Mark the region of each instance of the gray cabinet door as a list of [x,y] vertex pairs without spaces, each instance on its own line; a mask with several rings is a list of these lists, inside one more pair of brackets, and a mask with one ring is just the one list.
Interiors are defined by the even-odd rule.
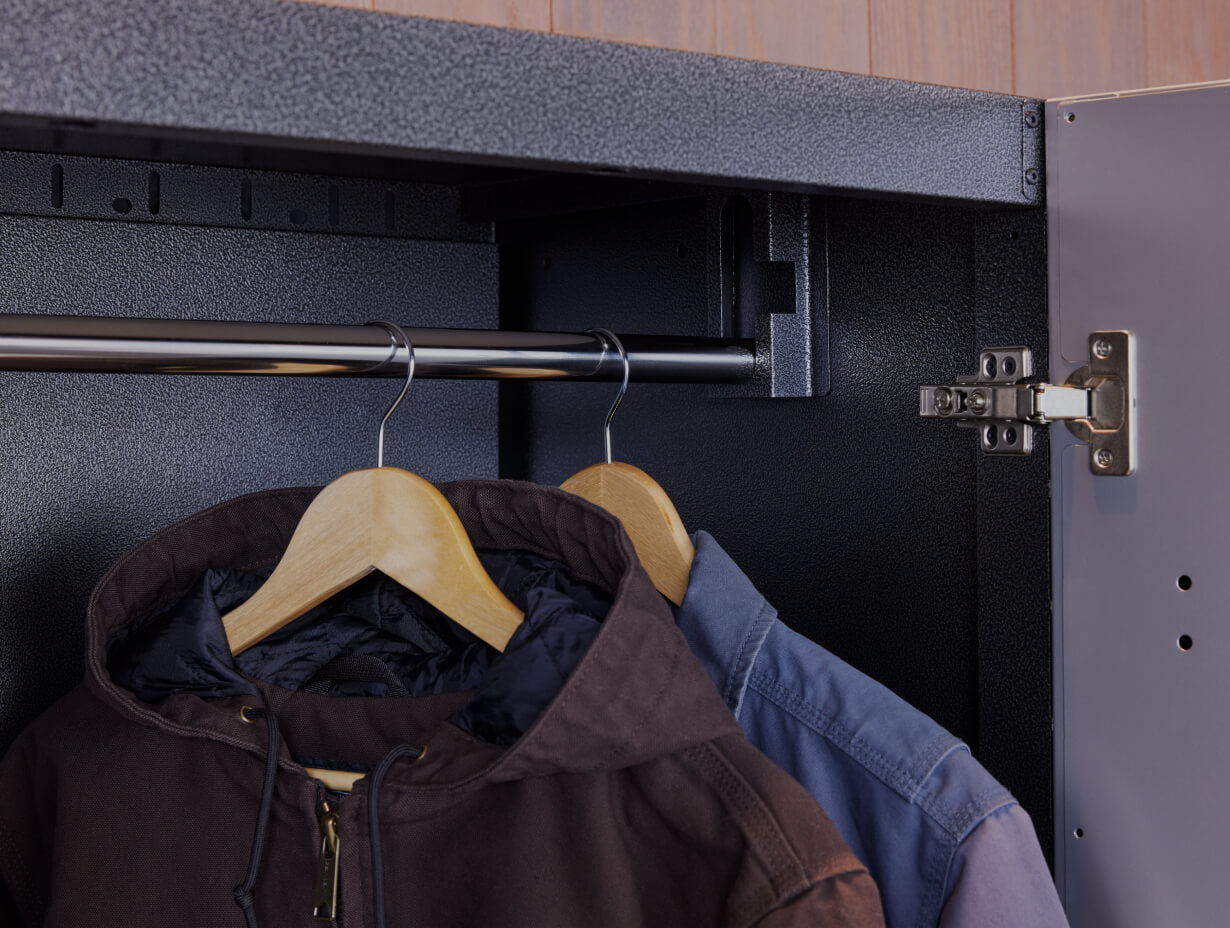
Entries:
[[1057,878],[1074,928],[1225,925],[1230,915],[1230,585],[1230,384],[1226,377],[1230,348],[1230,83],[1047,102],[1046,143],[1050,262],[1051,377],[1059,382],[1085,362],[1087,336],[1095,329],[1128,329],[1136,335],[1139,461],[1132,477],[1093,477],[1087,452],[1061,427],[1052,432],[1055,633]]

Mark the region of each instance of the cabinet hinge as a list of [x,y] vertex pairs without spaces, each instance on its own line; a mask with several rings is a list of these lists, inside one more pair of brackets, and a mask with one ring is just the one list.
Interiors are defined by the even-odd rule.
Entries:
[[961,426],[979,429],[982,450],[990,454],[1029,455],[1033,448],[1033,428],[1061,420],[1076,437],[1089,444],[1091,473],[1101,476],[1126,476],[1136,468],[1135,344],[1132,333],[1124,331],[1096,331],[1088,337],[1088,363],[1073,373],[1063,385],[1020,382],[1032,376],[1032,354],[1028,347],[987,348],[980,353],[978,374],[957,377],[955,384],[920,387],[920,416],[953,419]]

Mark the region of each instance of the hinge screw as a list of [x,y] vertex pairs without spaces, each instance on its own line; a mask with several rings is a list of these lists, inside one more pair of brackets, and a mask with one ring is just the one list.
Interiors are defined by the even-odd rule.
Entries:
[[1032,128],[1037,126],[1038,122],[1038,117],[1036,111],[1026,111],[1024,117],[1024,122],[1027,127]]
[[940,389],[935,392],[934,399],[934,405],[936,412],[942,415],[946,415],[951,411],[953,404],[953,399],[952,392],[947,389]]
[[1033,185],[1038,183],[1040,175],[1037,168],[1028,168],[1024,175],[1026,183]]
[[971,392],[967,399],[967,403],[970,410],[976,414],[982,414],[987,409],[987,398],[982,392]]
[[1093,353],[1097,358],[1105,360],[1112,354],[1112,346],[1109,340],[1102,338],[1098,338],[1094,343],[1092,347]]
[[1101,448],[1096,451],[1094,455],[1095,464],[1102,469],[1107,469],[1114,463],[1114,454],[1109,448]]

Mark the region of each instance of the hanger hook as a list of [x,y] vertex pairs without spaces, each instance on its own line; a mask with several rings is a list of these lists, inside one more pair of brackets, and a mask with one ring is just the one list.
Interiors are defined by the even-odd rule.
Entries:
[[389,333],[392,341],[392,350],[389,357],[384,363],[395,359],[398,348],[398,336],[408,351],[407,376],[400,392],[381,420],[378,431],[377,468],[383,467],[383,456],[384,436],[386,423],[402,401],[406,395],[414,376],[415,368],[415,353],[413,344],[400,326],[393,322],[381,320],[367,323],[384,327]]
[[630,374],[630,364],[628,355],[620,339],[610,330],[603,328],[591,328],[586,330],[586,334],[599,335],[603,341],[604,353],[608,342],[616,348],[623,364],[623,378],[619,392],[607,415],[604,426],[605,459],[608,464],[612,463],[611,424],[614,416],[622,401],[627,391]]

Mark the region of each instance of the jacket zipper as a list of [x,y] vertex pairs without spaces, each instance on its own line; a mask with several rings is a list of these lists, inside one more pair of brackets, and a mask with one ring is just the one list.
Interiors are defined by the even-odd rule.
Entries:
[[316,809],[322,837],[321,849],[317,864],[313,909],[315,919],[330,920],[338,918],[337,902],[340,867],[340,852],[341,842],[339,824],[338,803],[322,797]]

